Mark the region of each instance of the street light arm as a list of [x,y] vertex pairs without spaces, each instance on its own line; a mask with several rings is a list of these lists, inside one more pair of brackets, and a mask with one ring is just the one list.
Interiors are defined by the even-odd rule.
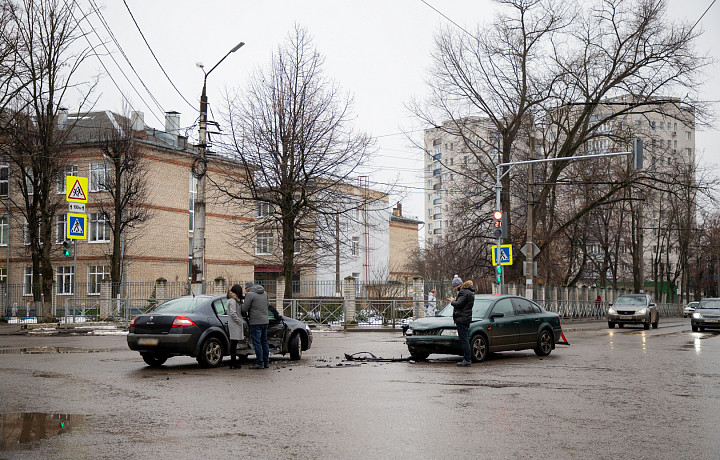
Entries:
[[205,79],[207,79],[207,76],[222,62],[232,53],[236,51],[240,48],[245,44],[244,42],[240,42],[234,47],[219,61],[206,73],[205,74]]

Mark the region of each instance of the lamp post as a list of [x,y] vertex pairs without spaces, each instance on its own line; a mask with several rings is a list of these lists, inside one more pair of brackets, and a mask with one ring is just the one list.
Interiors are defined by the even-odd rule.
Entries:
[[204,289],[205,234],[205,212],[206,180],[205,176],[207,164],[206,154],[207,146],[206,140],[207,130],[207,107],[206,84],[208,75],[216,68],[232,53],[242,47],[246,43],[240,42],[234,47],[206,73],[202,64],[198,64],[204,74],[204,79],[200,102],[199,131],[198,157],[194,160],[192,172],[197,179],[197,185],[196,198],[194,204],[192,257],[191,277],[192,291],[195,294],[203,293]]

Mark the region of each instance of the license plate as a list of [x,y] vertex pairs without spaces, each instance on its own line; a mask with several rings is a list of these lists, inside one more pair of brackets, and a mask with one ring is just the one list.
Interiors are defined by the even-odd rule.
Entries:
[[720,322],[720,320],[716,319],[706,319],[705,322],[712,323],[716,323]]
[[157,338],[142,338],[138,339],[138,345],[153,346],[157,346],[159,342]]
[[620,318],[622,320],[630,320],[634,318],[630,315],[621,315]]

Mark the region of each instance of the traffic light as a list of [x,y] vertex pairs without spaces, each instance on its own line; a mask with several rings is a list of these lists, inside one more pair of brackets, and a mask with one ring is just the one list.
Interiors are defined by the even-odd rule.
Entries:
[[640,139],[634,139],[632,142],[632,165],[634,169],[643,169],[643,141]]
[[507,225],[506,220],[502,211],[498,210],[493,212],[493,238],[507,238]]
[[71,249],[70,242],[66,240],[64,241],[63,242],[63,255],[66,257],[70,257],[71,255]]
[[497,271],[497,283],[501,283],[502,281],[502,265],[497,265],[496,269]]

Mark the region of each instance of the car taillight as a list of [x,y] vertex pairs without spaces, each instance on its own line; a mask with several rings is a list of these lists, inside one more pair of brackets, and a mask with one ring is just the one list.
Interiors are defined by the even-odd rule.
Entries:
[[134,325],[136,317],[133,317],[130,322],[129,325],[130,327],[134,327]]
[[172,328],[179,327],[183,327],[194,326],[196,325],[193,321],[188,318],[184,316],[177,316],[174,320],[172,324]]

